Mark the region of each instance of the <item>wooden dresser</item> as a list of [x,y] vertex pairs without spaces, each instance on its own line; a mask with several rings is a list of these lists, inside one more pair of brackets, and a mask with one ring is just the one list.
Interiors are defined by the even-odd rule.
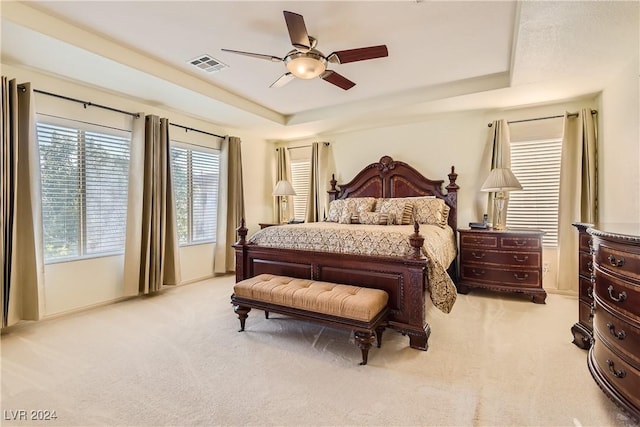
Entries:
[[618,405],[638,421],[640,421],[640,225],[628,225],[593,227],[586,231],[592,236],[594,295],[595,309],[593,321],[593,342],[589,351],[588,366],[593,378],[603,391]]
[[544,232],[540,230],[491,230],[459,229],[460,237],[460,277],[457,284],[458,292],[465,294],[472,288],[483,288],[495,291],[506,292],[516,292],[531,296],[534,303],[545,303],[546,293],[542,286],[542,236]]
[[594,224],[578,223],[572,225],[577,228],[579,241],[578,260],[579,271],[578,278],[579,303],[578,306],[578,322],[570,329],[574,337],[573,343],[579,347],[585,349],[590,349],[593,333],[593,326],[594,304],[592,279],[593,267],[591,237],[586,230]]

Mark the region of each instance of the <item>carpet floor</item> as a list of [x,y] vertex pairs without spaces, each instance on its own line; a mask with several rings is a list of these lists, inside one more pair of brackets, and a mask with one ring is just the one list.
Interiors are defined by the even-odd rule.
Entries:
[[[427,312],[432,331],[427,352],[408,348],[408,338],[391,330],[385,331],[382,348],[371,348],[368,366],[359,366],[360,354],[351,333],[273,314],[266,320],[261,311],[250,311],[246,331],[239,334],[239,322],[229,302],[235,278],[227,276],[170,289],[154,296],[138,298],[66,316],[10,328],[1,341],[1,392],[2,426],[130,426],[292,425],[471,426],[630,426],[635,425],[600,390],[587,370],[586,352],[573,345],[570,327],[577,321],[577,298],[550,293],[545,305],[533,304],[528,298],[479,291],[460,296],[450,315],[431,307]],[[45,415],[54,411],[56,419],[40,421],[33,418]]]

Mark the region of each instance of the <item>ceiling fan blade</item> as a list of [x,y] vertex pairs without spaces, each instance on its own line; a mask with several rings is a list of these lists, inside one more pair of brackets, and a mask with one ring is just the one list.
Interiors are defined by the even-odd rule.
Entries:
[[288,83],[292,80],[296,78],[295,77],[292,73],[288,72],[287,72],[278,79],[273,83],[269,86],[272,88],[277,88],[282,87]]
[[320,77],[324,80],[337,86],[345,90],[348,90],[354,86],[355,86],[355,83],[347,79],[343,76],[332,70],[326,70]]
[[372,59],[384,57],[388,57],[388,50],[386,45],[378,45],[369,47],[337,51],[330,54],[327,58],[330,62],[337,62],[341,64]]
[[306,28],[303,16],[293,12],[283,11],[291,42],[295,48],[307,51],[312,48]]
[[268,55],[248,52],[226,49],[223,48],[222,51],[238,54],[252,57],[256,58],[269,60],[273,62],[282,62],[283,60],[284,59],[274,56]]

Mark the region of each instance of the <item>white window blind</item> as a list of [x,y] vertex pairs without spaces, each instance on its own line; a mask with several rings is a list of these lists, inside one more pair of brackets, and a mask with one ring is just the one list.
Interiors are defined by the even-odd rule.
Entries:
[[220,158],[219,151],[193,145],[180,144],[173,142],[171,147],[172,157],[172,172],[176,209],[179,243],[184,245],[214,242],[216,238],[217,228],[217,214],[218,192],[220,173]]
[[558,212],[560,173],[562,146],[562,138],[522,141],[511,141],[511,169],[522,185],[524,190],[509,192],[509,201],[507,215],[507,227],[530,227],[544,230],[543,243],[546,246],[556,247],[558,242]]
[[306,216],[306,206],[309,193],[310,177],[310,166],[311,164],[309,160],[291,160],[291,183],[296,193],[296,196],[292,196],[293,202],[294,218],[297,220],[304,220]]
[[126,227],[130,146],[131,133],[107,128],[97,131],[86,130],[86,123],[78,127],[40,122],[36,126],[39,146],[41,171],[44,254],[45,262],[60,261],[92,256],[123,253]]

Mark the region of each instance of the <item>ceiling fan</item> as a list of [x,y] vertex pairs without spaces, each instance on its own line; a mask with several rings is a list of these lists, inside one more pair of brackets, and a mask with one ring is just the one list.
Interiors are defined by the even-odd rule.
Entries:
[[335,71],[327,69],[328,63],[334,63],[341,64],[384,57],[388,57],[388,51],[386,45],[381,45],[361,48],[336,51],[326,56],[316,49],[317,39],[308,35],[303,16],[289,11],[283,11],[291,42],[294,48],[282,58],[274,56],[228,49],[220,49],[223,51],[278,62],[284,62],[288,71],[273,83],[269,87],[281,87],[295,78],[310,79],[318,77],[345,90],[352,88],[356,84]]

